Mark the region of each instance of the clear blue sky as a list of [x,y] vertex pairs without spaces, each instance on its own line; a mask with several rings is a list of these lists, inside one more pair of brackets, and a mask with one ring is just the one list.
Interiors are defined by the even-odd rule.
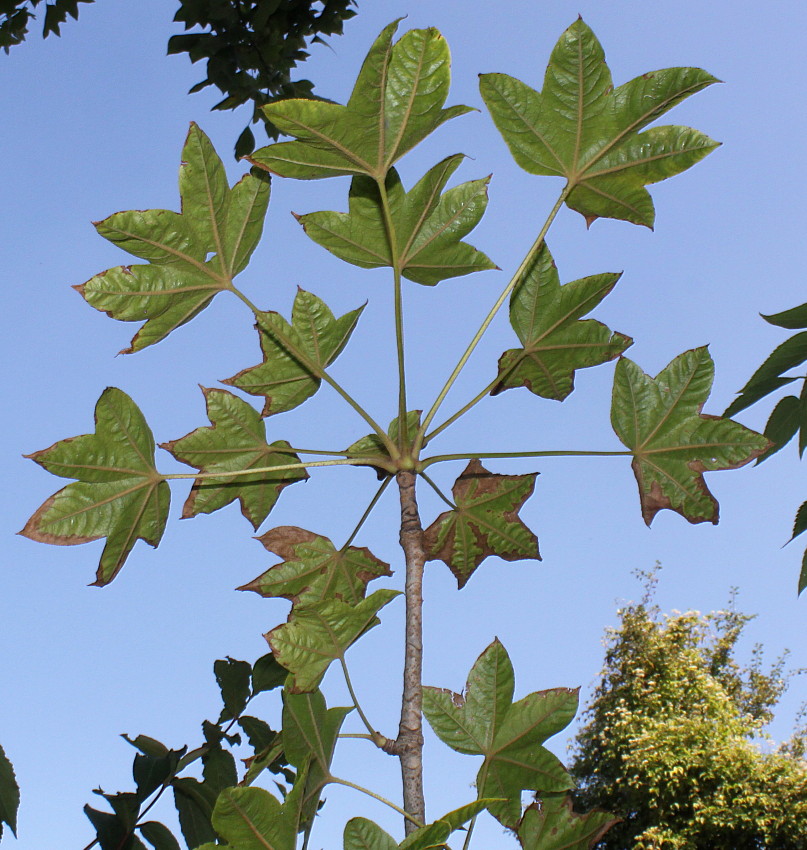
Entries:
[[[234,179],[243,171],[229,152],[248,115],[209,112],[215,94],[185,95],[204,72],[182,56],[165,57],[174,4],[149,0],[127,5],[100,0],[44,44],[37,33],[0,62],[4,296],[2,462],[0,740],[15,764],[22,789],[19,850],[82,848],[93,835],[81,809],[98,785],[110,792],[131,788],[131,750],[117,735],[146,733],[175,746],[200,741],[199,722],[218,711],[211,663],[224,655],[253,659],[267,650],[261,634],[285,619],[287,604],[232,591],[273,564],[234,505],[209,517],[177,522],[185,490],[175,487],[173,517],[157,552],[139,542],[119,578],[107,589],[90,588],[102,544],[56,548],[15,536],[30,513],[62,483],[20,456],[92,429],[93,406],[106,385],[121,387],[139,403],[161,443],[207,423],[197,383],[209,386],[259,360],[250,316],[238,301],[221,297],[193,323],[140,355],[115,357],[135,330],[90,309],[70,287],[127,258],[96,234],[90,223],[120,209],[177,208],[176,170],[189,121],[196,120],[216,143]],[[344,102],[367,47],[384,23],[407,14],[401,28],[435,25],[452,45],[454,82],[450,102],[481,106],[476,74],[502,70],[539,88],[550,49],[580,12],[603,43],[616,82],[669,65],[699,65],[725,81],[677,107],[668,120],[697,127],[725,144],[694,169],[652,189],[657,209],[656,231],[600,220],[587,233],[581,216],[565,210],[548,238],[564,282],[591,273],[624,270],[624,277],[595,316],[637,340],[629,355],[653,375],[683,350],[709,342],[718,372],[706,413],[720,413],[760,361],[786,336],[757,317],[804,302],[804,37],[807,14],[802,2],[682,2],[667,4],[591,0],[487,3],[365,0],[344,37],[318,48],[303,69],[322,94]],[[522,514],[540,538],[543,563],[487,561],[461,593],[441,562],[427,566],[425,683],[460,690],[474,658],[498,635],[514,659],[518,694],[560,685],[590,687],[601,664],[601,637],[619,603],[641,592],[630,571],[663,563],[659,600],[664,609],[718,609],[737,585],[741,609],[760,615],[748,629],[745,650],[762,641],[771,660],[790,646],[793,666],[807,666],[804,601],[795,598],[799,543],[784,549],[795,511],[807,494],[796,452],[792,447],[760,467],[712,474],[706,479],[721,503],[721,524],[693,526],[667,511],[648,530],[641,519],[633,474],[624,458],[490,464],[496,472],[540,470],[536,491]],[[470,239],[505,270],[406,290],[413,406],[427,406],[531,241],[560,188],[556,181],[528,176],[514,164],[483,110],[447,124],[401,166],[407,183],[448,153],[467,153],[458,181],[493,174],[488,214]],[[393,417],[396,391],[387,275],[348,267],[308,241],[289,213],[345,208],[347,180],[303,184],[276,180],[264,240],[241,284],[262,307],[288,311],[297,284],[317,293],[338,313],[371,301],[335,372],[384,422]],[[608,423],[612,364],[579,374],[575,393],[561,406],[514,390],[480,405],[439,444],[446,449],[620,449]],[[266,525],[300,524],[341,541],[364,508],[372,473],[326,470],[286,492]],[[382,731],[396,725],[402,605],[391,605],[378,629],[349,656],[368,712]],[[269,423],[270,438],[342,448],[367,430],[324,389],[312,402]],[[426,778],[432,816],[467,801],[477,760],[448,753],[428,734]],[[333,790],[313,847],[341,848],[341,823],[361,813],[397,830],[399,824],[375,803]],[[502,313],[446,408],[454,409],[491,379],[497,357],[514,339]],[[357,540],[391,563],[401,581],[392,491]],[[360,741],[345,743],[336,770],[357,779],[368,765],[394,796],[398,766]],[[772,732],[786,738],[805,690],[797,679]],[[494,824],[478,834],[479,846],[511,846]],[[324,684],[330,705],[344,704],[344,690],[335,673]],[[420,501],[427,522],[442,508],[425,490]],[[738,417],[761,429],[770,407]],[[462,467],[445,464],[440,481],[448,488]],[[166,454],[161,468],[177,468]]]

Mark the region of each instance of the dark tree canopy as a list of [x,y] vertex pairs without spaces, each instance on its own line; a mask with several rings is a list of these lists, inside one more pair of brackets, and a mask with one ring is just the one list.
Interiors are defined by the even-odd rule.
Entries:
[[578,783],[577,808],[605,807],[624,818],[596,846],[604,850],[803,850],[807,847],[807,763],[804,758],[804,733],[796,733],[788,743],[775,749],[763,734],[788,683],[783,658],[765,670],[760,646],[755,647],[750,664],[743,666],[735,658],[735,648],[750,617],[733,608],[704,615],[694,611],[663,616],[653,601],[655,573],[649,573],[643,600],[620,610],[620,625],[607,637],[605,665],[593,699],[586,712],[587,723],[577,735],[571,771]]
[[[262,122],[269,138],[276,139],[280,132],[263,116],[262,107],[277,100],[315,97],[313,84],[307,79],[292,80],[291,75],[296,66],[308,57],[307,46],[312,43],[325,43],[324,36],[342,34],[344,22],[355,15],[355,0],[192,0],[180,0],[173,21],[183,24],[185,32],[172,36],[168,43],[168,54],[187,53],[192,62],[206,60],[206,77],[192,88],[193,93],[214,84],[225,96],[213,109],[233,109],[248,103],[253,105],[252,123]],[[37,18],[41,0],[0,0],[0,47],[8,54],[10,47],[24,42],[31,19]],[[78,2],[91,3],[95,0],[56,0],[45,3],[43,38],[52,33],[60,36],[60,26],[69,16],[78,19]],[[255,139],[249,124],[237,139],[235,151],[237,157],[251,153],[255,146]]]

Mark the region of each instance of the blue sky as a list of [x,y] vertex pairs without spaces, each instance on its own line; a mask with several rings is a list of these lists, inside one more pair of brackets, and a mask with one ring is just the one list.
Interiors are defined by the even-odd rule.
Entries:
[[[90,588],[102,544],[51,548],[14,535],[37,506],[62,484],[21,456],[92,428],[92,408],[106,385],[123,388],[141,407],[161,443],[207,423],[198,383],[208,387],[260,359],[250,315],[236,299],[221,297],[190,325],[139,355],[115,357],[135,330],[91,310],[70,287],[127,258],[97,235],[90,223],[122,209],[177,208],[176,174],[189,121],[197,121],[220,150],[233,180],[245,170],[230,155],[247,114],[209,113],[216,94],[185,95],[204,72],[181,56],[165,57],[172,5],[152,0],[122,5],[100,0],[46,43],[36,34],[0,62],[5,332],[1,339],[7,402],[2,423],[2,636],[0,740],[16,766],[23,794],[18,845],[23,850],[85,846],[93,835],[81,809],[98,785],[109,791],[129,789],[132,751],[117,735],[146,733],[175,746],[200,740],[199,723],[218,711],[211,663],[225,655],[252,660],[267,650],[261,634],[284,620],[288,604],[232,591],[273,564],[234,505],[211,516],[178,522],[185,487],[175,487],[171,521],[157,552],[139,542],[119,578],[106,589]],[[705,412],[719,414],[762,359],[786,336],[758,317],[804,302],[803,38],[807,15],[801,2],[665,4],[555,0],[551,3],[367,2],[330,49],[318,46],[302,70],[325,96],[344,102],[366,50],[382,25],[405,14],[401,29],[436,25],[453,48],[453,87],[449,102],[481,107],[476,74],[501,70],[539,88],[553,42],[580,13],[602,41],[616,83],[670,65],[700,65],[724,81],[676,107],[668,122],[693,125],[724,145],[691,171],[652,188],[657,210],[656,231],[600,220],[588,232],[578,214],[564,210],[548,237],[563,282],[593,273],[624,270],[623,279],[594,316],[636,340],[629,355],[652,375],[683,350],[709,343],[718,374]],[[741,609],[759,615],[747,629],[745,651],[762,641],[771,660],[790,647],[793,667],[807,666],[803,600],[795,599],[799,544],[784,549],[796,508],[807,496],[793,446],[760,467],[706,476],[721,505],[721,523],[695,526],[666,511],[647,530],[641,518],[633,475],[625,458],[490,463],[494,472],[541,472],[523,517],[539,536],[543,563],[487,561],[461,592],[441,562],[427,566],[425,683],[460,690],[474,658],[498,635],[516,666],[517,695],[560,685],[590,687],[600,666],[602,629],[615,622],[617,606],[641,593],[632,571],[663,563],[658,600],[664,610],[719,609],[736,585]],[[536,233],[561,187],[557,180],[528,176],[513,163],[484,110],[450,122],[400,165],[407,184],[448,153],[467,153],[455,181],[492,175],[488,213],[470,238],[504,270],[406,290],[411,401],[427,407]],[[334,373],[384,422],[393,417],[396,394],[389,277],[347,266],[308,241],[289,213],[346,208],[347,180],[300,183],[276,179],[263,242],[240,282],[260,307],[288,312],[297,284],[320,295],[338,314],[370,302]],[[441,440],[439,450],[620,449],[608,423],[612,364],[578,374],[576,391],[561,405],[514,390],[480,405]],[[299,524],[341,542],[363,510],[374,482],[369,470],[325,470],[286,492],[265,526]],[[402,606],[392,604],[378,627],[348,657],[366,710],[383,732],[396,724]],[[324,389],[310,403],[269,423],[270,438],[341,448],[366,432],[363,424]],[[467,801],[477,760],[447,753],[428,735],[426,778],[432,816]],[[491,379],[497,358],[514,340],[503,310],[446,405],[450,413]],[[315,847],[341,847],[341,824],[356,813],[399,828],[377,804],[339,789],[331,793]],[[397,765],[348,741],[335,769],[396,795]],[[356,541],[391,563],[400,582],[395,497],[391,490]],[[772,732],[786,738],[805,690],[796,679]],[[479,830],[479,846],[510,846],[494,824]],[[335,673],[324,683],[329,705],[345,704],[344,689]],[[443,509],[426,489],[420,503],[426,523]],[[737,417],[762,429],[770,405]],[[448,489],[463,465],[444,464],[439,481]],[[163,452],[161,469],[180,468]],[[276,718],[276,705],[265,701],[266,718]]]

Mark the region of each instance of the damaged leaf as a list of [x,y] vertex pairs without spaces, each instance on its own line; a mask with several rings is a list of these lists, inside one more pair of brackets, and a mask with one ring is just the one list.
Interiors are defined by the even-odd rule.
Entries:
[[574,812],[570,794],[543,796],[540,801],[529,806],[518,824],[517,833],[523,850],[591,850],[614,824],[618,823],[620,819],[600,810],[594,810],[582,815]]
[[464,586],[472,574],[486,557],[495,555],[509,561],[528,559],[540,560],[537,538],[518,517],[518,511],[533,491],[537,473],[522,475],[497,475],[486,470],[478,459],[472,459],[452,489],[456,508],[440,515],[424,532],[424,543],[428,560],[442,560],[456,577],[460,588]]
[[625,357],[620,360],[615,370],[611,420],[616,434],[633,455],[632,466],[638,483],[643,517],[649,526],[658,511],[666,508],[678,512],[691,523],[718,522],[718,503],[707,487],[703,477],[705,471],[738,468],[759,456],[771,445],[765,437],[729,419],[700,413],[710,391],[715,370],[706,346],[685,352],[677,357],[654,378],[647,375],[634,363]]

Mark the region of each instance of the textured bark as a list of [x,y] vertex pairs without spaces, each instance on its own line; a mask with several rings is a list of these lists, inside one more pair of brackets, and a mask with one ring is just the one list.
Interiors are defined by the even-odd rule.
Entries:
[[[405,594],[406,606],[405,653],[402,707],[398,735],[390,750],[401,759],[404,810],[425,824],[422,755],[423,745],[422,722],[422,591],[423,573],[426,556],[423,544],[423,533],[415,493],[416,474],[401,470],[397,475],[401,508],[400,543],[405,554],[406,568]],[[411,821],[406,820],[406,834],[416,827]]]

